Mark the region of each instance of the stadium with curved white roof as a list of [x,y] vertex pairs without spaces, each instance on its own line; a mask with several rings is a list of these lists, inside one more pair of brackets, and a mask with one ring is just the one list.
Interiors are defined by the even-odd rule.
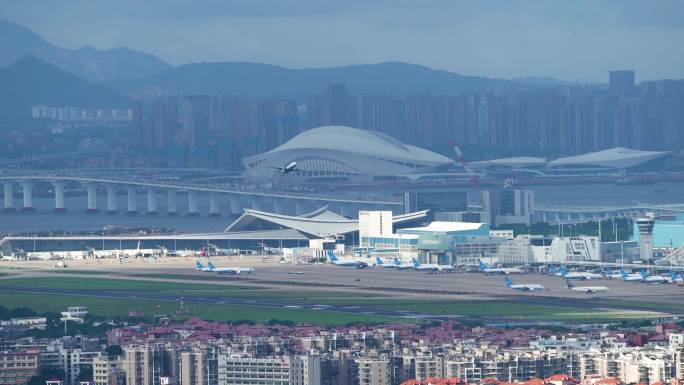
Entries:
[[669,151],[648,151],[632,149],[621,147],[617,147],[591,153],[561,158],[548,162],[548,166],[553,168],[564,167],[593,167],[615,169],[627,169],[664,156],[669,154]]
[[454,163],[452,159],[425,149],[405,144],[385,134],[343,126],[322,126],[301,133],[280,146],[264,153],[248,157],[243,160],[247,175],[261,177],[273,176],[279,172],[273,168],[281,168],[292,161],[297,162],[297,170],[292,174],[303,176],[383,176],[407,174],[445,169]]

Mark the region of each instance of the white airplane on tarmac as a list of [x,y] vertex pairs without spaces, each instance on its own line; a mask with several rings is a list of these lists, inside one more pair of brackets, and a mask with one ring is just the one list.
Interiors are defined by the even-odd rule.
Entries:
[[568,289],[589,294],[605,291],[609,289],[605,286],[576,286],[572,284],[569,280],[566,280],[567,285]]
[[543,286],[539,284],[514,284],[508,276],[504,277],[504,282],[507,287],[515,290],[524,291],[541,291],[545,290],[544,286]]
[[521,274],[526,272],[518,267],[509,268],[495,267],[491,267],[485,264],[483,261],[479,260],[479,270],[487,274]]
[[559,271],[561,277],[568,279],[585,280],[596,279],[600,279],[604,277],[602,274],[595,273],[583,271],[568,271],[565,267],[561,267]]
[[421,264],[417,259],[413,258],[412,260],[415,270],[419,271],[438,272],[448,272],[455,271],[455,267],[451,265],[433,264]]
[[383,261],[380,257],[376,257],[376,262],[375,266],[377,267],[388,268],[395,268],[399,267],[395,264],[397,263],[387,263]]
[[255,273],[255,269],[251,267],[242,268],[240,267],[229,267],[219,268],[214,266],[212,262],[208,262],[208,268],[210,272],[221,274],[237,274],[246,273],[248,274]]

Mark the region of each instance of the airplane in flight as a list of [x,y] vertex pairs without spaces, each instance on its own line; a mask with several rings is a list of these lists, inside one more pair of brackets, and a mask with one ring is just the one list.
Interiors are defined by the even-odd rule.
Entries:
[[567,286],[569,290],[576,291],[591,294],[608,290],[609,289],[605,286],[576,286],[573,284],[568,280],[566,280]]
[[412,260],[414,269],[418,271],[439,272],[446,272],[455,271],[455,267],[451,265],[433,264],[421,264],[417,259],[413,258]]
[[240,267],[230,267],[218,268],[214,266],[212,262],[208,262],[208,267],[210,272],[221,274],[237,274],[246,273],[248,274],[255,273],[255,269],[251,267],[242,268]]
[[600,279],[604,277],[602,274],[595,273],[583,271],[575,271],[569,272],[563,265],[559,271],[561,277],[566,279],[585,280],[596,279]]
[[523,291],[542,291],[545,289],[543,285],[537,284],[514,284],[508,276],[507,275],[504,279],[504,283],[506,287],[516,290]]
[[345,267],[366,268],[369,266],[366,262],[355,260],[341,260],[337,258],[332,251],[333,250],[328,250],[328,257],[331,263],[336,266]]
[[289,173],[294,171],[298,171],[297,167],[297,163],[296,161],[292,161],[286,165],[279,167],[268,166],[268,167],[273,169],[280,170],[281,174],[281,175],[285,175]]
[[396,268],[399,266],[395,263],[387,263],[383,261],[380,257],[376,257],[376,262],[375,266],[377,267],[388,268]]
[[504,275],[513,274],[521,274],[526,272],[519,267],[507,268],[495,267],[491,267],[484,263],[483,261],[479,260],[479,267],[481,271],[487,274],[506,274]]

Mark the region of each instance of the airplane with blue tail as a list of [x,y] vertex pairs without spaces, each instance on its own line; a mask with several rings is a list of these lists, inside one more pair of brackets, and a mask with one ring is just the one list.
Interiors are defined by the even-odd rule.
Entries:
[[197,271],[210,272],[213,270],[209,267],[206,267],[202,265],[203,264],[196,260],[195,263],[195,270]]
[[398,266],[394,263],[387,263],[383,261],[380,257],[376,257],[376,262],[375,266],[379,267],[388,268],[397,268]]
[[526,272],[524,270],[518,267],[509,268],[499,267],[492,267],[485,264],[482,260],[478,260],[479,266],[480,271],[486,274],[503,274],[507,275],[512,274],[521,274]]
[[345,260],[338,259],[336,255],[334,254],[332,250],[328,250],[327,253],[328,258],[330,261],[330,263],[336,266],[344,267],[367,268],[368,265],[365,261],[351,260],[343,259]]
[[240,267],[227,267],[221,268],[214,266],[212,262],[208,262],[208,267],[209,271],[219,274],[237,274],[246,273],[248,274],[255,273],[255,269],[251,267],[242,268]]
[[401,262],[398,258],[394,258],[394,263],[397,269],[400,270],[415,270],[414,264],[412,263],[405,263]]
[[558,271],[561,277],[568,279],[583,280],[598,279],[604,278],[605,277],[601,274],[583,271],[574,271],[570,272],[563,266],[561,266]]
[[517,284],[513,283],[511,279],[507,276],[505,277],[504,278],[504,282],[505,286],[509,288],[514,290],[525,291],[541,291],[545,290],[544,286],[543,286],[539,284]]
[[433,264],[421,264],[416,258],[412,258],[413,265],[415,270],[419,271],[438,272],[450,272],[455,271],[455,267],[451,265]]

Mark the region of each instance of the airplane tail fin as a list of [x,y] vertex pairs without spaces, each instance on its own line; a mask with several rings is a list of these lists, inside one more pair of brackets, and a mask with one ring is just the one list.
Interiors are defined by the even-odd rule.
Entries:
[[376,257],[376,264],[379,265],[383,265],[384,263],[380,257]]
[[505,286],[510,287],[512,284],[512,282],[508,276],[507,275],[504,279]]
[[644,279],[648,278],[649,275],[647,271],[643,270],[640,273],[641,277]]
[[212,270],[216,269],[215,268],[215,267],[212,262],[208,262],[208,268]]
[[421,266],[420,265],[420,264],[416,258],[412,258],[412,262],[415,267]]
[[394,258],[394,264],[397,266],[401,265],[401,261],[397,258]]
[[624,269],[621,269],[620,271],[622,278],[627,278],[628,274],[627,273]]
[[196,263],[195,262],[196,269],[201,269],[205,267],[198,261],[195,261]]
[[332,250],[328,250],[327,253],[330,260],[331,261],[336,261],[337,259],[337,258],[334,254]]
[[478,260],[479,264],[479,268],[482,270],[486,269],[487,267],[485,263],[481,260]]

